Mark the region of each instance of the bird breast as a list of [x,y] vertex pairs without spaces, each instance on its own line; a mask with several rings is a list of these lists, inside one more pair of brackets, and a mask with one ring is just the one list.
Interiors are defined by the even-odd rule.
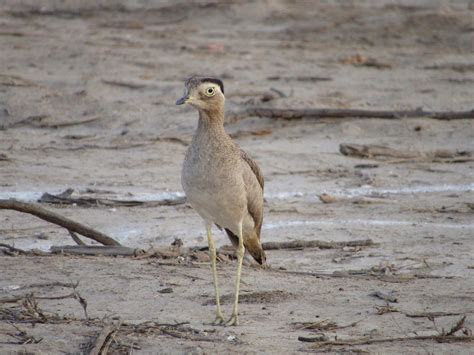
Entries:
[[187,151],[182,171],[182,186],[192,207],[209,223],[216,223],[224,227],[235,229],[235,221],[244,217],[247,212],[247,200],[243,175],[242,161],[233,146],[223,145],[221,141],[217,146],[208,140],[205,144],[191,144]]

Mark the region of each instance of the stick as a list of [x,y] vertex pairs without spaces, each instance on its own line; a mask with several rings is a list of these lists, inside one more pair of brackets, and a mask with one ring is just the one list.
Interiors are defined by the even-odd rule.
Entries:
[[412,318],[425,318],[423,317],[432,318],[441,317],[452,316],[461,315],[467,313],[474,313],[471,311],[465,311],[463,312],[424,312],[406,313],[402,313],[406,316]]
[[[40,299],[45,300],[56,300],[72,298],[76,298],[76,293],[74,292],[66,295],[56,296],[36,296],[35,294],[35,299],[40,300]],[[24,300],[27,296],[28,295],[21,295],[23,296],[19,296],[7,298],[0,298],[0,303],[16,303],[16,302]]]
[[60,226],[94,240],[104,245],[113,245],[120,246],[120,243],[108,236],[102,233],[80,223],[74,221],[36,205],[35,204],[22,202],[12,199],[6,200],[1,198],[0,203],[0,209],[9,209],[18,211],[24,213],[28,213],[47,221]]
[[291,120],[291,119],[312,118],[372,118],[389,119],[412,118],[417,118],[424,117],[442,120],[465,119],[474,119],[474,110],[464,111],[426,111],[422,109],[408,110],[373,110],[351,109],[312,108],[294,109],[284,109],[260,107],[247,108],[244,112],[231,114],[229,115],[241,118],[253,116],[262,117],[267,117],[277,119],[281,118]]
[[7,322],[18,331],[18,334],[11,334],[7,333],[7,336],[8,335],[19,340],[19,344],[24,345],[29,344],[31,343],[36,344],[42,341],[44,339],[42,338],[36,339],[36,338],[30,335],[25,331],[20,328],[11,322]]
[[52,246],[50,249],[52,253],[56,253],[77,255],[100,256],[136,256],[142,253],[141,249],[136,249],[122,246],[118,245],[112,246],[104,246],[82,245],[74,245],[70,246]]
[[465,315],[459,319],[446,334],[443,335],[447,336],[451,336],[455,334],[458,331],[464,328],[464,323],[466,319],[466,315]]
[[89,354],[92,355],[98,355],[107,354],[108,349],[113,336],[117,331],[120,326],[121,325],[110,325],[103,328],[96,339],[94,347],[92,349]]
[[147,87],[148,85],[146,84],[135,82],[120,81],[116,80],[112,80],[102,79],[102,82],[109,85],[123,87],[131,89],[141,89]]
[[467,159],[469,162],[471,153],[467,151],[459,151],[439,150],[423,153],[405,150],[394,149],[386,146],[367,144],[368,145],[343,143],[338,147],[342,155],[365,158],[386,157],[401,159],[396,161],[406,162],[408,158],[410,160],[416,159],[436,161],[454,160],[458,160],[459,158],[463,161]]
[[339,145],[339,150],[343,155],[348,156],[353,156],[367,158],[371,158],[379,156],[382,156],[398,158],[412,158],[419,157],[422,155],[416,152],[404,151],[398,150],[384,146],[376,145],[367,145],[355,144],[343,143]]
[[68,231],[69,233],[74,242],[76,242],[77,245],[86,245],[79,237],[77,234],[69,230]]
[[434,340],[441,343],[460,342],[470,342],[474,341],[474,336],[433,335],[429,336],[415,336],[397,337],[393,337],[374,339],[361,338],[361,339],[334,341],[324,341],[313,345],[314,348],[318,348],[326,346],[339,345],[343,346],[344,345],[354,346],[359,345],[365,345],[378,343],[395,342],[403,341],[424,340]]
[[17,289],[21,289],[35,288],[52,287],[58,287],[71,288],[76,289],[79,284],[79,280],[75,283],[67,283],[56,281],[55,282],[37,283],[22,286]]
[[[72,189],[69,189],[58,195],[53,195],[48,193],[44,193],[37,202],[44,203],[67,205],[73,205],[91,207],[103,206],[112,207],[123,207],[146,206],[152,207],[157,206],[170,206],[184,204],[186,200],[184,196],[179,196],[168,198],[170,199],[144,201],[140,200],[121,200],[104,198],[86,197],[72,197]],[[69,194],[65,194],[66,192],[70,192]]]
[[0,243],[0,247],[2,247],[7,249],[11,252],[25,255],[28,254],[29,254],[29,252],[21,249],[16,248],[8,244],[4,243]]
[[315,240],[308,241],[298,240],[287,242],[268,242],[262,243],[263,250],[293,249],[310,248],[331,249],[347,247],[368,246],[372,246],[376,244],[370,239],[366,239],[364,240],[359,240],[339,242],[330,242]]
[[73,121],[56,122],[46,123],[42,123],[37,126],[37,127],[42,128],[55,128],[66,127],[85,124],[93,122],[98,120],[102,118],[99,116],[94,116],[92,117],[86,118],[81,120]]

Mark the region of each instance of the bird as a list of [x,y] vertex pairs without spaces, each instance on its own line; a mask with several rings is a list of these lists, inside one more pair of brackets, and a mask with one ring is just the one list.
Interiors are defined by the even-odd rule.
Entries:
[[[234,142],[224,128],[224,108],[225,104],[224,87],[222,80],[212,77],[194,76],[185,80],[185,89],[184,96],[176,101],[176,105],[188,104],[197,110],[199,114],[198,124],[184,158],[181,176],[181,183],[187,200],[191,206],[203,219],[207,235],[216,302],[216,317],[213,324],[233,326],[239,324],[238,313],[239,292],[243,258],[246,250],[261,266],[266,264],[266,256],[260,241],[260,236],[263,219],[263,202],[264,178],[261,170],[255,161],[241,148]],[[231,242],[236,249],[237,263],[237,271],[235,281],[235,295],[231,318],[226,323],[221,310],[216,263],[216,248],[211,229],[214,224],[225,230]]]

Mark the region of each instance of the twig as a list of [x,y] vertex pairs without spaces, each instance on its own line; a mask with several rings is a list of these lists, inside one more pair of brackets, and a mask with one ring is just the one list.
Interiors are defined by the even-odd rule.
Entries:
[[55,128],[66,127],[85,124],[93,122],[98,120],[102,118],[99,116],[94,116],[92,117],[86,118],[81,120],[71,121],[56,122],[46,123],[42,123],[37,126],[37,127],[42,128]]
[[32,293],[25,296],[22,304],[27,314],[36,321],[38,321],[44,323],[47,319],[47,317],[39,306],[37,301],[36,298],[33,293]]
[[122,322],[122,326],[125,327],[131,327],[135,329],[135,331],[140,328],[148,327],[149,328],[154,328],[163,326],[172,327],[178,327],[183,325],[187,325],[191,322],[185,321],[186,322],[170,323],[158,323],[154,321],[147,321],[137,324],[125,322]]
[[130,329],[131,332],[136,333],[143,333],[147,334],[154,330],[156,330],[163,334],[165,334],[176,338],[185,339],[196,341],[207,341],[211,342],[220,341],[220,339],[214,337],[210,337],[203,335],[201,331],[190,327],[182,327],[190,322],[184,322],[172,324],[173,323],[159,323],[152,321],[148,321],[138,324],[132,324],[124,322],[122,328],[123,330]]
[[399,341],[422,340],[434,340],[440,343],[470,342],[474,341],[474,336],[460,336],[448,335],[450,336],[442,335],[417,335],[415,336],[397,337],[389,338],[369,339],[365,338],[350,340],[323,341],[319,343],[313,345],[314,348],[320,348],[325,346],[338,345],[365,345],[383,343],[390,343]]
[[381,299],[388,303],[397,303],[398,301],[394,291],[385,292],[383,291],[375,291],[369,294],[369,296],[375,297]]
[[166,199],[150,201],[136,200],[124,200],[90,197],[72,197],[73,189],[68,189],[57,195],[46,193],[44,193],[37,202],[44,203],[67,205],[73,205],[91,207],[103,206],[110,207],[123,207],[146,206],[152,207],[157,206],[170,206],[184,204],[187,199],[183,196],[178,196]]
[[299,341],[306,342],[317,342],[328,341],[328,337],[324,334],[316,334],[318,335],[307,337],[309,336],[299,336],[298,339]]
[[387,313],[398,312],[400,311],[397,308],[393,307],[387,302],[384,306],[380,307],[376,306],[375,307],[376,310],[378,315],[382,315]]
[[442,334],[446,336],[451,336],[455,334],[458,331],[464,328],[464,324],[466,317],[466,315],[465,315],[459,319],[446,334]]
[[80,246],[86,245],[79,237],[77,234],[69,230],[68,231],[69,233],[74,242],[76,242],[77,245],[82,245]]
[[286,77],[282,77],[277,75],[278,76],[273,76],[267,77],[267,80],[272,81],[284,80],[287,81],[293,80],[298,81],[312,82],[321,81],[332,81],[333,79],[329,77],[311,76],[300,76],[294,77],[290,76]]
[[92,349],[89,354],[92,355],[99,355],[106,354],[111,342],[113,337],[118,330],[121,324],[117,325],[113,325],[105,326],[101,331],[95,341],[94,347]]
[[470,157],[471,153],[467,151],[457,151],[439,150],[431,152],[422,153],[406,150],[394,149],[386,146],[367,144],[358,144],[342,143],[339,147],[341,154],[348,156],[366,158],[386,157],[397,158],[402,158],[395,161],[389,161],[390,163],[399,162],[412,161],[414,158],[422,161],[427,160],[434,161],[442,161],[456,159],[454,160],[462,159],[463,161],[468,160],[472,160]]
[[423,317],[430,318],[452,316],[461,315],[467,313],[473,313],[472,312],[466,311],[462,312],[422,312],[406,313],[402,313],[406,316],[412,318],[425,318]]
[[75,288],[79,285],[79,281],[75,283],[72,283],[56,282],[36,283],[32,284],[23,286],[17,289],[37,288],[50,287],[56,287]]
[[82,297],[76,289],[74,289],[74,298],[79,302],[83,309],[84,313],[86,319],[90,319],[89,318],[87,310],[87,304],[88,306],[86,299]]
[[193,334],[193,335],[189,334],[190,331],[197,332],[192,329],[181,329],[178,327],[171,327],[173,328],[165,327],[161,327],[160,330],[163,333],[171,336],[176,338],[185,339],[196,341],[206,341],[213,342],[217,340],[214,338],[210,338],[205,336]]
[[0,303],[15,303],[23,300],[25,304],[32,303],[31,300],[35,300],[33,303],[37,304],[36,300],[56,300],[67,299],[71,298],[75,299],[79,302],[83,309],[86,319],[89,319],[87,311],[87,302],[79,293],[76,289],[77,284],[73,286],[74,290],[72,293],[64,295],[54,296],[36,296],[32,293],[27,293],[29,294],[13,297],[0,299]]
[[370,118],[389,119],[412,118],[417,118],[424,117],[442,120],[465,119],[474,119],[474,110],[464,111],[426,111],[422,109],[408,110],[372,110],[350,109],[313,108],[293,109],[284,109],[261,107],[253,107],[239,113],[231,113],[230,115],[240,118],[251,117],[251,116],[288,119],[315,118]]
[[35,150],[33,151],[42,150],[47,150],[70,151],[76,151],[90,149],[118,150],[123,150],[136,148],[145,146],[156,143],[154,142],[147,142],[143,143],[134,143],[119,145],[104,145],[88,144],[77,146],[69,146],[65,147],[55,146],[46,146],[32,147],[24,148],[27,150]]
[[34,82],[27,79],[21,78],[23,77],[18,76],[3,74],[0,73],[0,85],[9,86],[21,87],[25,87],[38,86],[38,84]]
[[140,83],[115,80],[102,79],[102,82],[109,85],[123,87],[131,89],[140,89],[144,88],[148,86],[147,84]]
[[371,158],[379,156],[384,156],[398,158],[411,158],[420,157],[420,154],[416,152],[404,151],[399,150],[384,146],[376,145],[365,145],[357,144],[343,143],[339,145],[339,150],[342,154],[346,156],[350,156],[366,158]]
[[[50,300],[58,300],[62,299],[75,298],[75,294],[74,292],[66,295],[54,296],[35,296],[35,299]],[[28,297],[29,294],[20,296],[13,297],[0,299],[0,303],[15,303],[19,301],[23,300]]]
[[12,252],[24,255],[29,254],[29,252],[18,248],[16,248],[8,244],[4,243],[0,243],[0,247],[6,248],[7,249],[11,252]]
[[42,341],[44,339],[42,338],[36,339],[35,337],[30,335],[24,330],[23,330],[11,322],[7,322],[18,331],[18,334],[6,334],[8,335],[15,338],[19,340],[19,344],[24,345],[29,344],[31,343],[36,344]]
[[72,245],[70,246],[52,246],[50,249],[52,253],[56,253],[77,255],[100,256],[136,256],[141,254],[144,252],[141,250],[118,245],[114,246],[108,246],[86,245]]
[[327,320],[328,319],[324,319],[316,322],[295,322],[291,323],[292,325],[296,327],[296,329],[305,330],[310,330],[325,331],[337,329],[339,328],[337,324],[335,322]]
[[470,63],[442,63],[444,64],[440,64],[428,66],[424,66],[423,69],[432,70],[448,69],[451,70],[459,72],[463,72],[470,71],[474,70],[474,64]]
[[386,282],[397,283],[407,282],[416,279],[432,278],[451,279],[454,277],[448,277],[433,275],[414,274],[392,275],[386,275],[382,273],[374,273],[374,271],[370,269],[353,270],[328,272],[301,271],[291,270],[287,270],[267,269],[275,272],[299,276],[307,276],[319,278],[349,278],[369,280],[375,279]]
[[67,127],[71,126],[84,124],[88,123],[93,122],[100,119],[100,116],[95,116],[75,121],[51,122],[44,122],[42,121],[50,116],[47,115],[37,115],[33,116],[30,116],[20,121],[11,124],[7,128],[15,128],[25,126],[30,126],[38,128],[54,128]]
[[120,243],[103,233],[82,224],[69,219],[51,211],[49,211],[41,207],[34,204],[22,202],[12,199],[6,200],[2,199],[0,202],[0,209],[9,209],[31,214],[49,222],[59,225],[69,230],[77,233],[94,240],[104,245],[113,245],[120,246]]
[[262,243],[263,250],[289,249],[313,248],[328,249],[333,249],[347,247],[368,246],[372,246],[376,244],[370,239],[366,239],[364,240],[359,240],[339,242],[330,242],[315,240],[306,241],[302,240],[298,240],[286,242],[268,242]]
[[349,340],[323,341],[312,346],[315,348],[319,348],[327,346],[335,346],[339,345],[343,346],[346,345],[350,346],[365,345],[380,343],[393,342],[407,341],[420,340],[433,340],[442,343],[465,342],[470,342],[474,341],[474,336],[458,336],[429,335],[425,336],[415,336],[395,337],[391,337],[375,339],[371,339],[365,338]]

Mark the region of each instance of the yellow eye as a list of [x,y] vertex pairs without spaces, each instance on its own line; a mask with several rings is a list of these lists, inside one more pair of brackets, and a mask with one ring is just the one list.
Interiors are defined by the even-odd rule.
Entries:
[[210,87],[206,89],[205,92],[208,97],[212,97],[215,93],[215,89],[212,87]]

